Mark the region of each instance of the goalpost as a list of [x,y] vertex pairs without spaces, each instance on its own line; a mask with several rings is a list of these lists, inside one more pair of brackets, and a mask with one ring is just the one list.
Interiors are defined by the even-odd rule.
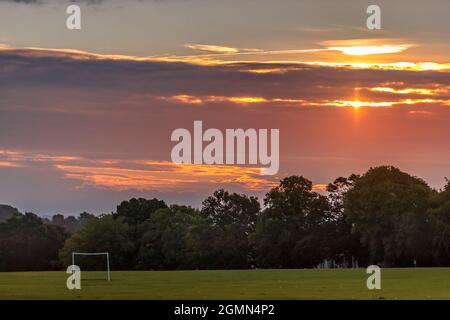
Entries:
[[75,265],[75,256],[78,255],[95,256],[106,255],[107,274],[107,280],[109,281],[111,280],[110,273],[110,265],[109,256],[109,252],[88,253],[83,252],[72,252],[72,265]]

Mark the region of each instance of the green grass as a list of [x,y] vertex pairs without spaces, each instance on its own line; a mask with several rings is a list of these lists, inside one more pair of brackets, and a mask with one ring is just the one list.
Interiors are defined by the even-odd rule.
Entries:
[[82,289],[70,291],[66,287],[67,274],[63,272],[32,272],[0,273],[0,299],[450,299],[450,268],[418,268],[414,269],[382,269],[382,290],[369,291],[366,287],[367,276],[364,269],[304,270],[252,270],[230,271],[170,271],[164,272],[122,271],[112,272],[112,281],[96,280],[91,278],[105,277],[105,273],[82,272]]

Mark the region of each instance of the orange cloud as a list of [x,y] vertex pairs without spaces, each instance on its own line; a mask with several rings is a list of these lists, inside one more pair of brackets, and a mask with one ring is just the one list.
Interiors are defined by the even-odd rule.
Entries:
[[445,71],[450,70],[450,63],[446,63],[422,62],[403,62],[381,63],[339,62],[303,62],[303,64],[320,66],[340,68],[366,69],[375,70],[388,70],[411,71]]
[[[113,54],[101,54],[73,49],[63,48],[47,48],[31,47],[19,49],[0,44],[0,51],[7,51],[27,56],[48,57],[63,57],[78,60],[121,60],[143,62],[181,62],[196,65],[223,65],[241,63],[257,63],[263,66],[270,63],[283,64],[304,64],[342,68],[372,69],[393,70],[402,70],[419,71],[432,70],[436,71],[443,70],[450,70],[450,63],[420,62],[404,62],[404,61],[389,63],[334,62],[293,60],[286,61],[280,60],[272,60],[266,59],[262,61],[253,59],[244,60],[240,59],[229,59],[234,56],[259,55],[266,55],[271,56],[275,55],[296,54],[322,52],[337,50],[349,54],[364,54],[387,53],[386,51],[399,52],[405,50],[414,45],[405,43],[397,43],[390,39],[359,39],[355,40],[332,40],[319,43],[327,48],[303,49],[275,50],[270,51],[257,49],[240,49],[221,46],[214,46],[206,45],[212,50],[214,49],[216,53],[195,55],[179,56],[174,55],[164,56],[137,56]],[[255,68],[256,73],[264,68]],[[217,53],[217,50],[228,51],[224,53],[222,52]],[[199,45],[190,45],[194,48]],[[238,52],[233,52],[236,50],[242,50]],[[228,60],[223,60],[224,56]],[[249,70],[246,72],[253,72]]]
[[408,112],[409,114],[416,115],[432,115],[433,113],[433,112],[425,110],[412,110]]
[[313,103],[309,105],[324,106],[347,107],[359,108],[362,107],[391,107],[395,105],[403,105],[428,104],[426,103],[446,104],[450,101],[447,100],[439,99],[403,99],[396,101],[370,101],[348,100],[335,100],[331,102]]
[[159,98],[170,102],[188,104],[201,104],[205,102],[201,99],[201,98],[189,95],[174,95],[176,96],[166,97],[161,97]]
[[409,88],[397,89],[389,87],[373,87],[375,88],[371,88],[368,90],[379,92],[383,92],[399,94],[412,94],[427,95],[431,95],[439,93],[444,93],[448,91],[444,89],[438,89],[418,88]]
[[159,97],[160,99],[175,103],[194,104],[215,103],[224,102],[228,102],[238,104],[243,104],[262,103],[271,101],[261,97],[237,97],[215,96],[203,96],[181,95],[174,95],[176,96],[164,97]]
[[312,190],[317,192],[320,191],[326,191],[328,184],[324,183],[316,183],[318,184],[313,184]]
[[358,56],[363,55],[386,54],[391,53],[397,53],[405,50],[409,47],[403,46],[378,45],[380,46],[360,46],[338,47],[329,47],[330,50],[339,51],[347,55],[354,55]]
[[242,70],[241,72],[253,73],[260,74],[282,74],[288,72],[292,70],[296,70],[298,68],[291,68],[288,67],[284,68],[259,68]]
[[181,95],[173,95],[175,96],[163,97],[159,97],[159,99],[175,103],[192,104],[220,103],[225,102],[244,105],[249,104],[255,104],[276,102],[283,103],[303,103],[308,101],[303,99],[287,98],[273,98],[242,96],[231,97],[223,96],[203,96]]
[[[317,100],[309,100],[290,98],[275,98],[253,97],[235,97],[213,96],[174,95],[176,96],[164,97],[159,97],[159,98],[173,103],[190,104],[202,104],[227,102],[239,105],[257,104],[266,103],[279,103],[292,104],[297,106],[316,107],[330,106],[333,107],[350,107],[354,108],[365,107],[391,107],[397,105],[410,105],[426,103],[433,103],[446,105],[450,103],[450,101],[445,99],[417,99],[409,98],[392,101],[345,100],[341,99],[329,100],[325,100],[321,99]],[[427,89],[412,89],[405,93],[409,93],[428,92]],[[395,92],[395,89],[389,90],[381,90],[381,88],[371,88],[372,91]],[[431,88],[429,92],[433,92]],[[399,92],[403,92],[401,89]]]
[[9,161],[0,161],[0,167],[12,168],[13,167],[21,167],[21,165],[17,163]]
[[57,155],[34,153],[20,151],[4,150],[0,150],[0,159],[6,159],[10,161],[19,162],[64,162],[80,160],[82,159],[81,157]]
[[387,39],[378,39],[359,39],[337,40],[330,40],[321,42],[322,45],[327,46],[328,49],[332,51],[338,51],[344,54],[349,55],[359,56],[381,54],[385,54],[398,53],[403,51],[413,46],[412,44],[399,42],[399,40]]
[[180,187],[191,188],[196,188],[199,184],[216,186],[226,184],[238,184],[244,188],[250,190],[263,190],[274,185],[273,181],[263,178],[259,176],[260,168],[243,167],[237,166],[213,165],[173,164],[175,163],[164,161],[138,161],[146,166],[141,169],[136,169],[108,166],[104,167],[98,166],[56,165],[57,169],[63,172],[64,177],[78,180],[83,182],[83,187],[87,185],[92,186],[117,190],[148,190],[171,191],[179,190]]
[[261,168],[257,167],[229,165],[214,165],[178,164],[167,161],[148,160],[94,159],[65,155],[55,155],[37,154],[19,151],[0,150],[0,167],[27,167],[32,169],[36,163],[54,168],[63,174],[64,178],[76,180],[81,182],[80,188],[87,186],[117,190],[149,190],[172,191],[180,190],[180,187],[187,189],[195,189],[202,186],[233,185],[238,185],[247,190],[266,190],[274,185],[273,178],[260,176]]
[[235,53],[239,52],[239,49],[225,46],[212,45],[194,44],[186,44],[185,47],[195,50],[211,52],[227,54],[228,53]]

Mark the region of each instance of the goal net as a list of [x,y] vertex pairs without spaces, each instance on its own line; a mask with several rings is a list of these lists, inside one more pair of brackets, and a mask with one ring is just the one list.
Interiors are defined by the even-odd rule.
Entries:
[[81,252],[72,252],[72,265],[78,265],[82,271],[97,271],[106,270],[106,280],[111,281],[110,268],[110,261],[109,252],[97,252],[93,253]]

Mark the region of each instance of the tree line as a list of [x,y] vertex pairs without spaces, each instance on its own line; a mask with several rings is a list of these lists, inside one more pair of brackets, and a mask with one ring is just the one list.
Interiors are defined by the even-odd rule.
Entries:
[[[424,180],[410,175],[392,166],[382,166],[370,169],[364,174],[338,178],[328,185],[325,193],[314,192],[312,182],[301,176],[286,177],[274,188],[268,192],[263,200],[263,207],[256,197],[219,190],[204,200],[200,209],[179,205],[167,205],[163,200],[134,198],[118,205],[115,212],[98,216],[83,212],[78,218],[56,215],[49,219],[43,219],[32,213],[23,214],[8,206],[0,206],[0,271],[58,270],[71,265],[71,252],[110,252],[112,269],[120,270],[235,269],[258,268],[313,268],[327,260],[340,267],[350,267],[356,262],[361,266],[376,264],[388,267],[411,267],[450,266],[450,182],[441,191],[430,188]],[[104,260],[88,259],[79,267],[91,269],[104,269]]]

